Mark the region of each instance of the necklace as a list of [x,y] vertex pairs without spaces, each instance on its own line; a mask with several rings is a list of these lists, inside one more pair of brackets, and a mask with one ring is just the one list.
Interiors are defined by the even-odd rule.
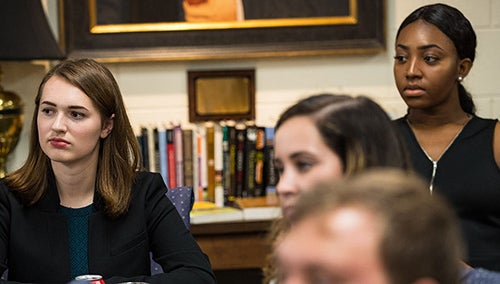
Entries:
[[429,186],[429,190],[432,195],[433,191],[434,185],[434,180],[437,172],[438,164],[438,163],[441,158],[447,151],[455,141],[463,130],[468,122],[470,121],[471,117],[468,113],[465,121],[452,139],[444,149],[435,160],[434,160],[420,144],[416,138],[417,137],[411,123],[407,117],[406,121],[414,136],[417,141],[417,143],[422,151],[430,162],[432,163],[432,172],[430,181]]

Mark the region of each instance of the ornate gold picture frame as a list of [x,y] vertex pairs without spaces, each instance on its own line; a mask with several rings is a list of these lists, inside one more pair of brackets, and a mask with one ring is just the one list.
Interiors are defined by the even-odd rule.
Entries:
[[[326,15],[320,14],[312,16],[296,16],[288,18],[265,16],[267,18],[247,19],[241,21],[197,22],[176,21],[158,22],[146,18],[141,22],[128,23],[121,21],[109,23],[103,20],[111,16],[102,16],[100,1],[112,2],[115,10],[129,2],[147,3],[151,1],[127,0],[59,0],[59,5],[62,42],[68,57],[91,57],[103,61],[143,61],[166,60],[190,60],[234,58],[246,58],[338,54],[371,53],[385,51],[385,0],[293,0],[307,4],[317,2],[335,12]],[[276,0],[239,0],[243,1],[269,3]]]

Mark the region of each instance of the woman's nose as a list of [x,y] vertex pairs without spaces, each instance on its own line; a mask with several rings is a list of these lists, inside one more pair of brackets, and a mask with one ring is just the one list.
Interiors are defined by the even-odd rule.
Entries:
[[54,118],[54,120],[52,124],[52,129],[55,131],[59,132],[63,132],[67,130],[67,128],[65,118],[63,115],[59,114]]
[[416,58],[410,58],[408,62],[406,72],[406,76],[410,78],[415,77],[417,77],[421,75],[421,71],[419,65],[419,63]]
[[295,183],[295,180],[292,173],[285,171],[284,171],[280,174],[278,182],[276,186],[277,193],[280,195],[286,195],[291,193],[295,193],[297,191],[297,187]]

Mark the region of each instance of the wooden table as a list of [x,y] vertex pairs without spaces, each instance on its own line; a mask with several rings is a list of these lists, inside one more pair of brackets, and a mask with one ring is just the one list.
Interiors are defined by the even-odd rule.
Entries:
[[270,247],[267,241],[267,235],[272,222],[273,221],[268,220],[264,221],[248,221],[228,222],[201,224],[191,225],[191,232],[202,249],[209,257],[214,270],[259,269],[263,267],[266,257],[270,250]]

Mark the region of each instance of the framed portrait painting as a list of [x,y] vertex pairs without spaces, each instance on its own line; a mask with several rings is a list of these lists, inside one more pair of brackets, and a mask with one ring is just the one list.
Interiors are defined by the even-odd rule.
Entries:
[[370,53],[385,51],[385,0],[146,0],[85,0],[79,1],[59,0],[61,41],[68,57],[91,57],[103,61],[203,60],[211,59],[295,56],[337,54]]

